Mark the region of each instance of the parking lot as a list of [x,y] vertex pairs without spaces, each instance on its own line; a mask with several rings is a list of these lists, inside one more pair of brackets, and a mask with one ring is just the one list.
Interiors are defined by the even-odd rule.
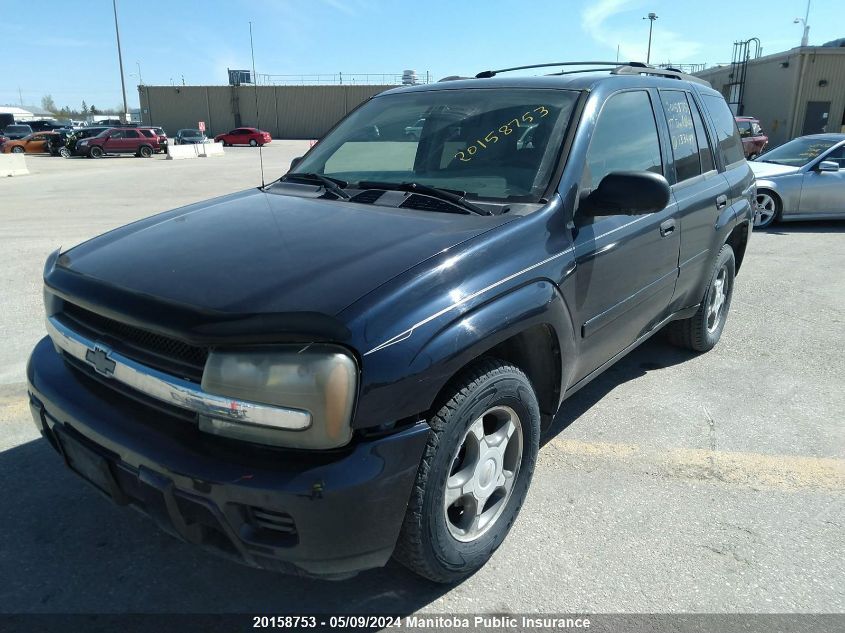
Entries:
[[[713,352],[698,357],[653,338],[566,402],[543,446],[527,502],[508,539],[486,567],[459,586],[443,588],[418,579],[395,564],[337,583],[295,578],[238,566],[170,538],[137,513],[112,506],[66,468],[34,429],[26,402],[25,365],[30,348],[44,335],[40,277],[47,253],[156,212],[260,184],[258,149],[227,148],[224,157],[179,161],[114,157],[97,160],[26,157],[31,175],[0,180],[0,302],[0,482],[0,610],[20,612],[411,612],[456,613],[481,612],[841,612],[845,607],[845,389],[845,247],[845,223],[785,223],[751,237],[722,341]],[[280,176],[309,145],[304,141],[274,141],[263,150],[267,180]]]

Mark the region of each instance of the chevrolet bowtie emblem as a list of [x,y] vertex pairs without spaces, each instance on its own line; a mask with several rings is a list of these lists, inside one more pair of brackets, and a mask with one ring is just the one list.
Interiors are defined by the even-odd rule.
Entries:
[[109,356],[110,350],[97,345],[93,350],[90,349],[86,351],[86,361],[100,374],[106,376],[113,376],[116,364]]

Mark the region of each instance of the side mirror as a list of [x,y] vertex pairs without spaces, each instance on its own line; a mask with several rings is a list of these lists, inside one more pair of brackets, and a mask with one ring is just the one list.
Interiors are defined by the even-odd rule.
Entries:
[[839,172],[840,168],[838,163],[834,161],[821,161],[818,166],[818,172]]
[[634,215],[656,212],[665,208],[669,202],[670,192],[668,183],[663,176],[651,172],[641,171],[621,171],[610,173],[602,179],[597,188],[581,198],[579,209],[589,216]]
[[296,157],[291,160],[290,167],[291,172],[301,161],[303,157],[299,156],[301,157]]

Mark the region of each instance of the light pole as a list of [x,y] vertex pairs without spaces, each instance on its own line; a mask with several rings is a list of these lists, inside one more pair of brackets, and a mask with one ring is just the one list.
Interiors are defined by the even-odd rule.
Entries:
[[650,53],[651,49],[652,37],[653,26],[654,22],[658,17],[654,12],[650,12],[647,16],[641,19],[647,19],[650,21],[649,30],[647,57],[646,63],[649,64],[650,62]]
[[136,61],[136,65],[138,70],[138,80],[140,85],[143,85],[143,82],[141,74],[141,69],[139,61]]
[[802,23],[804,28],[803,29],[803,34],[801,42],[801,46],[804,47],[808,46],[809,32],[810,26],[809,28],[808,22],[811,0],[808,0],[807,5],[806,13],[804,18],[795,18],[794,21],[795,24]]
[[117,43],[120,72],[123,101],[123,120],[126,121],[128,114],[128,109],[125,85],[124,72],[122,61],[122,55],[120,41],[118,22],[116,3],[116,0],[113,0],[113,5]]

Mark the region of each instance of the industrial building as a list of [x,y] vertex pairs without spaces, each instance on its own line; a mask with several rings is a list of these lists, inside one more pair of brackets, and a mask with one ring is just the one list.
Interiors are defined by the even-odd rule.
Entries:
[[748,59],[746,45],[744,53],[731,64],[707,69],[694,73],[723,93],[736,115],[753,116],[759,119],[770,140],[769,147],[777,146],[797,136],[825,132],[845,132],[845,40],[838,40],[822,46],[798,47],[785,52]]
[[297,139],[317,139],[322,137],[335,123],[365,100],[397,85],[318,85],[298,86],[294,85],[158,86],[143,86],[138,86],[143,124],[161,125],[169,133],[174,134],[179,128],[196,128],[199,121],[204,121],[208,135],[219,134],[240,126],[260,127],[276,138]]

